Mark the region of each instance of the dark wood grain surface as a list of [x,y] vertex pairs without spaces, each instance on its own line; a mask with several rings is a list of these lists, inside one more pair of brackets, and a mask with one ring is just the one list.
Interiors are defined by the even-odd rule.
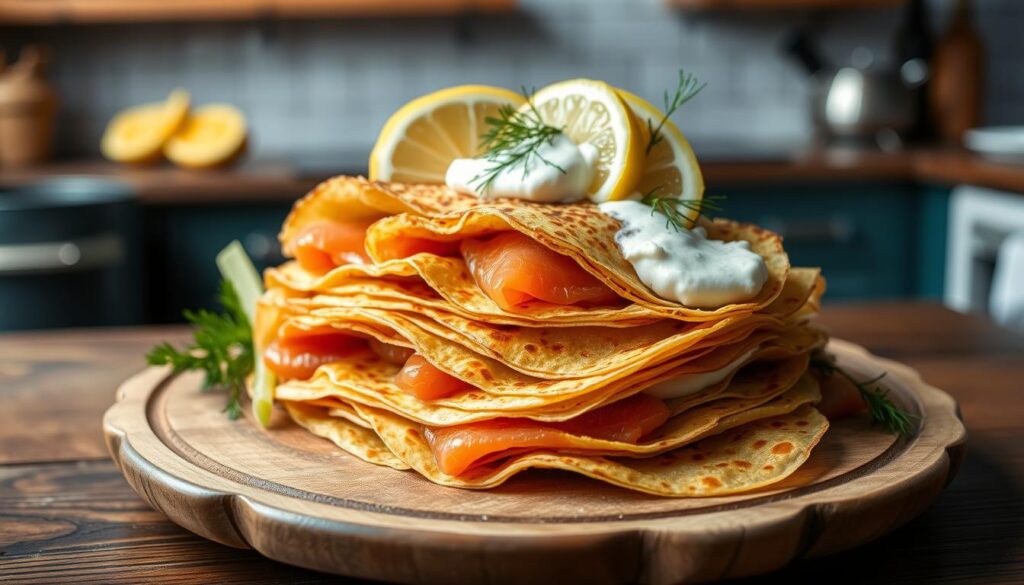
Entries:
[[[184,329],[138,329],[15,334],[0,337],[0,482],[0,582],[65,583],[69,582],[298,583],[334,582],[338,579],[288,567],[262,558],[254,552],[231,549],[199,538],[167,521],[136,497],[107,456],[99,424],[118,384],[143,366],[142,353],[160,339],[184,339]],[[927,381],[950,392],[959,400],[970,435],[968,456],[958,476],[932,509],[900,530],[865,547],[837,556],[798,564],[769,578],[795,582],[992,583],[1024,583],[1024,340],[983,320],[925,304],[828,305],[821,320],[834,334],[917,368]]]

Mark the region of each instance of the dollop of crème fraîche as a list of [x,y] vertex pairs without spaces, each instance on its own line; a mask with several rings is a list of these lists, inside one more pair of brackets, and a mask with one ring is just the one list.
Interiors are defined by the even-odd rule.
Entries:
[[619,221],[622,225],[615,237],[616,244],[625,258],[634,268],[640,280],[657,295],[664,299],[677,302],[687,307],[714,309],[728,304],[750,300],[760,292],[768,277],[768,270],[763,258],[751,250],[748,241],[726,242],[708,239],[705,229],[698,227],[688,229],[671,225],[664,216],[638,200],[604,202],[600,206],[601,211]]
[[593,167],[599,151],[587,142],[579,145],[563,134],[557,134],[550,139],[540,144],[535,151],[523,158],[521,164],[509,164],[500,169],[505,158],[515,156],[516,152],[502,154],[495,158],[471,158],[455,159],[450,165],[446,174],[446,184],[454,190],[486,199],[508,197],[547,203],[571,203],[585,199],[593,177]]

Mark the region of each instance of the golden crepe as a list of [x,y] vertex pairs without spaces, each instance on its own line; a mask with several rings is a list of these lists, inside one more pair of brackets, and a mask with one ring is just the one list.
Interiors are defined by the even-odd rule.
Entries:
[[[751,225],[722,220],[702,222],[711,239],[726,241],[743,240],[749,242],[753,250],[765,259],[769,278],[755,299],[710,310],[684,307],[657,297],[638,278],[635,272],[615,247],[614,237],[619,225],[592,204],[546,205],[520,200],[483,200],[434,185],[403,185],[339,176],[320,185],[296,205],[279,234],[285,253],[295,255],[296,242],[303,230],[325,221],[356,223],[377,219],[366,233],[365,246],[374,266],[342,265],[322,275],[303,274],[290,267],[268,274],[268,287],[281,286],[296,290],[329,291],[353,277],[419,277],[445,298],[480,319],[504,318],[545,325],[591,318],[594,324],[606,325],[610,322],[668,318],[690,321],[714,320],[730,314],[751,312],[765,307],[778,297],[789,272],[789,260],[776,233]],[[571,305],[555,305],[538,300],[511,311],[470,287],[466,264],[451,258],[438,262],[439,255],[429,254],[417,259],[418,252],[433,249],[431,243],[451,244],[504,231],[517,231],[554,252],[571,259],[629,303],[617,308],[603,306],[599,315],[587,316],[594,308]]]
[[[359,405],[354,408],[379,433],[380,439],[369,448],[336,438],[361,428],[346,418],[325,416],[323,409],[317,416],[301,411],[296,420],[313,433],[335,441],[339,446],[369,462],[392,466],[391,454],[434,482],[454,487],[483,489],[497,486],[516,474],[530,468],[561,469],[578,473],[627,488],[665,496],[714,496],[752,490],[785,478],[803,463],[829,426],[826,419],[806,403],[815,397],[811,394],[797,397],[784,403],[765,405],[718,420],[712,436],[706,433],[678,439],[682,446],[648,458],[627,458],[601,455],[599,450],[589,454],[585,450],[531,451],[481,463],[457,476],[447,474],[439,468],[420,426],[387,411]],[[391,451],[386,454],[379,448],[384,445]],[[374,457],[365,456],[368,450]]]

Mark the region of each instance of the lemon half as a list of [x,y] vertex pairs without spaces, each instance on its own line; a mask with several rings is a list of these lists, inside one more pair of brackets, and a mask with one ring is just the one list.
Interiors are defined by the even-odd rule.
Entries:
[[214,104],[203,105],[190,114],[180,128],[166,143],[163,148],[165,156],[176,165],[191,168],[209,168],[225,164],[233,160],[244,150],[247,140],[247,126],[243,113],[231,104]]
[[501,106],[519,107],[526,100],[517,93],[501,88],[479,85],[464,85],[441,90],[418,98],[408,103],[391,116],[385,124],[370,155],[369,172],[371,179],[415,183],[444,183],[448,167],[455,158],[471,158],[479,155],[481,137],[487,130],[486,118],[496,116]]
[[117,114],[108,125],[101,140],[101,151],[108,159],[125,163],[141,163],[152,162],[159,159],[163,145],[178,129],[186,118],[190,103],[189,92],[178,89],[170,93],[165,101],[132,107]]
[[[597,202],[624,199],[635,191],[643,168],[643,148],[641,131],[629,108],[613,87],[601,81],[578,79],[553,84],[539,90],[532,98],[532,103],[539,113],[544,123],[561,129],[576,144],[588,143],[598,151],[592,181],[587,193],[590,199]],[[521,109],[530,107],[524,104]]]

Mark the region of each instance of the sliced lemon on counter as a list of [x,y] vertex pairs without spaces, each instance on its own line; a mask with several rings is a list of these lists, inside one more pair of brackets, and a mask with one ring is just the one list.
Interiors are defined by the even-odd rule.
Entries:
[[189,115],[176,133],[168,139],[163,148],[165,156],[176,165],[191,168],[210,168],[225,164],[237,157],[244,150],[247,139],[247,127],[245,118],[241,111],[232,105],[215,103],[202,106]]
[[[618,89],[618,93],[630,108],[641,129],[642,141],[645,157],[641,176],[635,190],[643,195],[654,192],[658,197],[674,198],[698,202],[703,199],[704,183],[698,161],[688,141],[676,125],[670,120],[666,120],[659,133],[661,138],[647,153],[647,148],[650,138],[649,125],[656,129],[663,116],[663,112],[649,102],[625,90]],[[693,224],[699,214],[695,208],[681,209]]]
[[[625,199],[635,191],[643,169],[643,152],[642,133],[629,108],[613,87],[601,81],[578,79],[553,84],[539,90],[531,100],[544,123],[561,129],[576,144],[588,143],[598,150],[593,179],[588,191],[590,199],[597,202]],[[521,109],[531,107],[525,104]]]
[[526,100],[517,93],[501,88],[479,85],[464,85],[441,90],[418,98],[408,103],[391,116],[385,124],[370,155],[369,172],[371,179],[416,183],[444,183],[447,170],[451,162],[457,158],[470,158],[479,155],[481,137],[487,130],[486,118],[496,116],[501,106],[519,107]]
[[125,163],[143,163],[157,160],[165,143],[179,128],[187,116],[190,103],[190,95],[186,90],[176,89],[162,102],[145,104],[129,108],[116,115],[107,126],[101,141],[101,151],[108,159]]

